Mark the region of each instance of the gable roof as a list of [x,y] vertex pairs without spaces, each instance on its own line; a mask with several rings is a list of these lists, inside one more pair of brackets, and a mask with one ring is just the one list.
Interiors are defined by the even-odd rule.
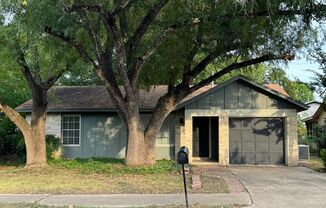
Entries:
[[265,94],[274,96],[294,106],[294,107],[298,112],[303,111],[308,109],[308,106],[303,103],[302,102],[293,100],[281,87],[282,86],[274,87],[278,84],[273,84],[273,88],[268,87],[270,86],[262,86],[242,76],[239,76],[232,78],[223,83],[216,86],[206,91],[195,97],[193,97],[189,99],[185,98],[182,103],[181,102],[177,108],[180,108],[185,106],[191,103],[204,97],[209,94],[226,86],[234,82],[239,82],[244,84],[248,86]]
[[323,104],[320,102],[316,101],[312,101],[305,104],[308,106],[308,109],[304,111],[299,113],[299,117],[300,116],[302,121],[307,122],[317,120],[321,113],[322,113],[323,109]]
[[[116,109],[105,87],[106,86],[56,86],[51,89],[48,94],[49,99],[48,112],[115,112]],[[265,86],[261,86],[241,76],[238,76],[216,86],[207,85],[187,96],[175,109],[179,109],[194,101],[199,99],[206,95],[231,83],[237,81],[243,82],[252,87],[257,89],[258,88],[266,94],[271,94],[293,105],[299,111],[306,110],[307,106],[304,104],[293,100],[278,89],[282,87],[272,89]],[[166,85],[151,86],[148,90],[142,89],[140,91],[140,111],[145,112],[151,112],[154,108],[159,98],[167,92],[168,88]],[[15,108],[20,112],[31,112],[32,104],[32,99]]]
[[270,83],[268,84],[264,84],[264,86],[265,86],[276,92],[281,94],[287,97],[290,97],[286,91],[279,85],[274,83]]

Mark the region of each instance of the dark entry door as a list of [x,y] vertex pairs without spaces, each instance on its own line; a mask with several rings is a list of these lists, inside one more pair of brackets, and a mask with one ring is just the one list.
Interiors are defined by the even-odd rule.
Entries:
[[193,157],[197,157],[206,158],[211,160],[218,161],[218,117],[193,117]]
[[193,150],[194,148],[193,155],[195,157],[209,157],[209,118],[207,117],[194,117],[193,120]]
[[229,130],[230,138],[229,136],[230,148],[230,164],[284,164],[284,124],[282,118],[230,118],[229,123]]

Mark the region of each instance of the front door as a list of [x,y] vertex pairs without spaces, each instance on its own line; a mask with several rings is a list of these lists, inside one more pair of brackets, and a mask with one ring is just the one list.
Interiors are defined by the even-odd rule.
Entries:
[[218,161],[218,117],[193,117],[193,140],[192,145],[193,143],[192,153],[193,157],[199,157],[203,159],[208,159],[216,161]]
[[193,156],[195,157],[199,157],[199,129],[200,128],[196,127],[194,128],[193,129]]

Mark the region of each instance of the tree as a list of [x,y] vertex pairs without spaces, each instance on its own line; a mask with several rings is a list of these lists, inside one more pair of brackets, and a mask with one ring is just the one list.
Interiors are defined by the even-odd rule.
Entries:
[[78,59],[71,70],[65,72],[59,79],[56,84],[59,85],[76,86],[80,86],[87,85],[85,86],[92,85],[102,85],[102,82],[98,78],[93,72],[90,66],[85,64],[83,61],[79,60]]
[[296,100],[303,102],[308,102],[314,100],[314,95],[312,87],[308,84],[301,81],[299,79],[291,80],[286,73],[284,69],[281,68],[269,67],[266,73],[265,77],[265,81],[272,83],[276,83],[283,87],[285,91],[289,94],[290,97]]
[[[47,164],[46,157],[45,130],[45,125],[48,101],[47,94],[48,90],[53,86],[58,79],[71,65],[64,60],[68,60],[66,57],[62,58],[62,54],[67,54],[65,46],[57,41],[46,38],[44,34],[31,34],[24,26],[14,21],[7,25],[1,27],[1,59],[2,57],[1,71],[6,71],[8,74],[17,73],[17,69],[25,79],[32,96],[33,103],[30,123],[27,122],[24,117],[14,110],[10,105],[10,92],[16,89],[5,91],[0,96],[0,111],[4,113],[21,131],[24,137],[26,148],[26,165],[28,168],[45,166]],[[2,77],[2,82],[10,81],[11,82],[16,80],[7,80],[14,77],[11,76]],[[63,63],[68,63],[64,66]],[[14,86],[19,88],[19,85]],[[52,63],[58,63],[55,65]],[[71,56],[66,56],[70,58]]]
[[[9,70],[11,71],[5,70],[5,67],[2,67],[3,62],[0,63],[0,81],[1,79],[0,95],[5,95],[2,101],[10,106],[15,107],[25,101],[30,97],[27,84],[22,75],[19,71]],[[24,145],[20,143],[22,137],[16,129],[15,125],[6,117],[0,113],[0,157],[4,158],[3,155],[13,155],[13,153],[20,152]],[[2,57],[2,54],[0,54],[0,57]]]
[[[296,49],[304,44],[307,36],[311,33],[306,33],[312,18],[317,19],[323,16],[325,6],[313,1],[274,1],[266,4],[266,1],[204,1],[182,0],[178,1],[160,0],[138,1],[134,0],[112,1],[67,1],[41,1],[29,0],[26,5],[23,16],[16,13],[17,17],[29,19],[30,27],[39,30],[43,29],[54,37],[68,44],[77,51],[82,59],[93,67],[94,72],[104,83],[111,98],[128,130],[128,142],[125,161],[127,165],[136,165],[151,164],[155,162],[155,139],[164,120],[186,96],[213,81],[235,70],[268,61],[291,60]],[[169,86],[168,92],[159,99],[147,126],[141,126],[139,110],[139,91],[142,85],[157,79]],[[196,78],[205,72],[206,67],[212,63],[227,63],[224,67],[196,82]]]

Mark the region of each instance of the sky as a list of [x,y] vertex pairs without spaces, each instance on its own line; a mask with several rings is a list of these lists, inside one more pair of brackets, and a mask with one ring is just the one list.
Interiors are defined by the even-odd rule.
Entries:
[[309,61],[303,58],[304,59],[298,59],[291,61],[285,69],[287,73],[290,77],[291,79],[298,78],[302,81],[305,82],[309,82],[313,81],[314,75],[314,74],[312,71],[320,72],[319,65],[319,64],[315,62]]
[[[317,72],[321,72],[319,64],[315,62],[311,61],[309,61],[303,58],[304,59],[299,59],[291,61],[285,68],[285,69],[287,73],[291,79],[297,78],[302,81],[308,83],[312,81],[313,81],[315,75],[314,75],[313,71]],[[320,101],[322,101],[322,99],[315,91],[315,100]]]

